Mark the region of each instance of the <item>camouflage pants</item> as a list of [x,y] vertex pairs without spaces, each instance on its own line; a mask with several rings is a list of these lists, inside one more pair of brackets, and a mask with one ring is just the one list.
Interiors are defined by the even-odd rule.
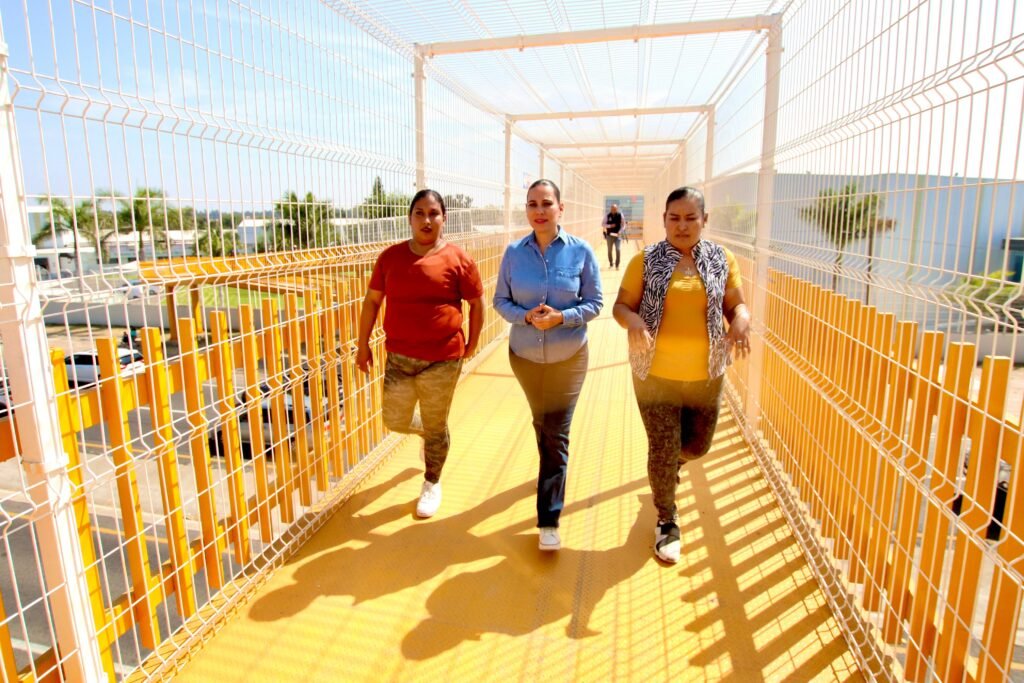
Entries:
[[687,462],[705,455],[710,448],[718,419],[722,377],[707,381],[685,382],[670,380],[649,375],[646,380],[639,380],[634,374],[633,379],[637,402],[648,440],[648,477],[660,521],[675,521],[677,517],[675,500],[680,467]]
[[[385,426],[392,431],[423,436],[424,442],[424,454],[426,467],[425,478],[434,483],[438,482],[450,447],[450,441],[447,422],[454,391],[461,371],[462,359],[443,361],[427,361],[388,352],[384,374],[382,415]],[[414,409],[419,403],[419,413]]]

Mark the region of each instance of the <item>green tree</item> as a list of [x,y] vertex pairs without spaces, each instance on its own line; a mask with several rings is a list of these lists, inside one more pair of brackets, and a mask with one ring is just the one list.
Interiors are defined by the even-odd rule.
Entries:
[[353,212],[361,218],[374,219],[405,215],[412,196],[399,193],[389,193],[385,191],[381,177],[377,176],[374,180],[370,194]]
[[211,221],[204,221],[205,225],[196,228],[199,236],[197,243],[197,256],[228,256],[235,255],[237,246],[236,222],[233,215],[228,214],[217,218]]
[[32,238],[33,245],[38,246],[48,238],[56,237],[56,233],[62,230],[69,230],[72,234],[75,268],[78,269],[80,264],[80,239],[83,235],[95,249],[98,262],[102,262],[102,247],[106,237],[113,229],[113,216],[108,212],[95,210],[93,202],[84,199],[72,208],[64,199],[52,196],[44,196],[39,203],[49,204],[52,221],[48,221]]
[[443,197],[447,209],[453,209],[472,208],[473,198],[470,196],[459,193],[454,195],[448,194]]
[[333,245],[337,241],[332,233],[330,220],[336,213],[331,201],[317,199],[312,192],[308,192],[301,199],[294,191],[289,191],[274,206],[274,230],[276,234],[278,248],[289,249],[307,249]]
[[[159,188],[140,188],[133,196],[129,197],[120,192],[111,190],[98,191],[98,194],[107,198],[115,205],[116,228],[113,232],[120,234],[136,233],[138,238],[137,251],[137,259],[141,260],[143,255],[144,237],[149,234],[155,255],[158,241],[164,239],[169,220],[168,209],[164,194]],[[103,239],[103,242],[111,235],[107,234]]]
[[[832,283],[832,290],[837,291],[838,275],[846,248],[850,243],[866,237],[868,241],[868,280],[870,284],[874,253],[874,238],[876,234],[894,228],[894,219],[879,217],[883,202],[879,194],[871,193],[858,198],[856,183],[849,183],[839,191],[828,189],[821,192],[814,204],[799,209],[800,217],[818,227],[832,244],[836,252]],[[865,299],[869,297],[870,288],[865,291]]]

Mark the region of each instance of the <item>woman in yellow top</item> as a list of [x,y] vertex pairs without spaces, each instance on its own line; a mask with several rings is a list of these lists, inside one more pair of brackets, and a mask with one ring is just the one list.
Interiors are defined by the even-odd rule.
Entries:
[[[675,564],[680,556],[680,538],[675,499],[680,466],[707,453],[717,424],[723,376],[731,351],[742,357],[749,352],[750,316],[743,299],[739,269],[731,251],[701,236],[707,220],[702,192],[690,187],[682,187],[669,194],[663,219],[667,239],[650,246],[632,258],[625,272],[612,314],[621,326],[628,330],[629,353],[637,402],[648,438],[648,476],[658,514],[654,550],[658,559]],[[727,332],[723,320],[729,323]]]

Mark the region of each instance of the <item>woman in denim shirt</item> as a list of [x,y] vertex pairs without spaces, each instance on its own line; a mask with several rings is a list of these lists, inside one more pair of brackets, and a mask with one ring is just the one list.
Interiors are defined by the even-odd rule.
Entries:
[[530,406],[540,459],[537,493],[537,508],[540,550],[551,551],[560,549],[559,517],[563,507],[568,456],[569,434],[574,409],[582,387],[588,364],[586,324],[598,315],[603,304],[598,261],[589,244],[565,232],[558,223],[564,209],[558,188],[552,181],[542,179],[533,183],[528,190],[526,212],[533,233],[509,245],[503,257],[496,285],[494,305],[498,313],[512,325],[509,346],[510,365],[525,394]]

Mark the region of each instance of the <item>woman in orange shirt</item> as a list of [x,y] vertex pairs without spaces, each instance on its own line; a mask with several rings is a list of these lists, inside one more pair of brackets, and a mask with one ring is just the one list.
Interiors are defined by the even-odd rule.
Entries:
[[[449,449],[448,413],[464,358],[474,354],[483,322],[483,287],[476,264],[460,247],[441,238],[447,212],[442,197],[431,189],[417,191],[409,207],[410,239],[388,247],[377,257],[361,311],[355,363],[365,374],[375,362],[368,342],[383,301],[388,300],[383,323],[387,356],[384,373],[382,416],[385,424],[392,431],[423,436],[424,444],[425,476],[415,514],[422,519],[435,515],[441,503],[440,477]],[[462,301],[469,304],[468,339],[463,332]]]
[[[658,514],[654,550],[658,558],[671,564],[679,560],[681,543],[675,499],[680,466],[707,453],[717,424],[723,376],[732,351],[743,358],[749,351],[750,316],[744,303],[738,266],[731,251],[701,236],[707,220],[702,192],[688,186],[669,193],[663,218],[667,238],[647,248],[630,259],[612,313],[619,324],[628,330],[630,360],[637,402],[648,438],[648,476]],[[729,323],[727,332],[723,320]]]

